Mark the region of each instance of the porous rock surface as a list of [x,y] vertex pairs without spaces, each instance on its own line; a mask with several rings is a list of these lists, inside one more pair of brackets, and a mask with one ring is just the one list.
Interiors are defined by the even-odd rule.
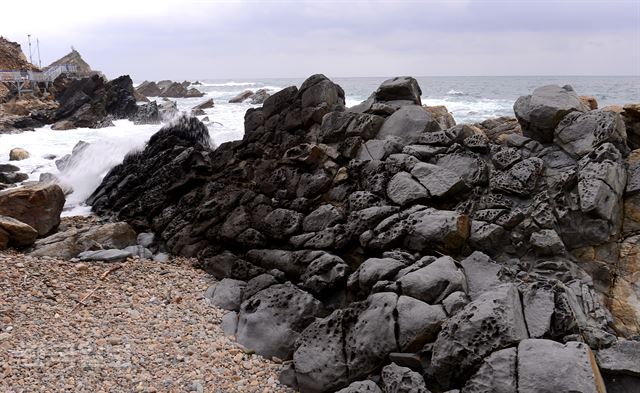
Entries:
[[[640,225],[635,214],[638,187],[629,165],[625,127],[616,116],[587,110],[571,87],[544,87],[517,101],[515,111],[520,124],[504,117],[474,125],[453,125],[437,121],[420,103],[421,90],[414,78],[402,77],[386,81],[367,101],[351,109],[344,108],[344,90],[322,75],[313,75],[299,87],[287,87],[245,113],[245,138],[211,149],[206,127],[196,120],[184,118],[154,135],[144,150],[127,156],[122,164],[112,169],[88,201],[96,212],[131,224],[137,232],[155,232],[157,242],[174,254],[199,257],[203,268],[220,278],[236,279],[223,302],[234,309],[226,318],[227,332],[251,349],[287,360],[281,379],[303,392],[362,391],[506,391],[516,378],[519,392],[550,391],[602,392],[602,378],[615,390],[614,366],[600,370],[590,348],[602,350],[616,345],[620,337],[638,335],[638,292],[628,277],[638,271],[636,230]],[[626,358],[638,348],[625,346]],[[626,296],[611,298],[616,290]]]

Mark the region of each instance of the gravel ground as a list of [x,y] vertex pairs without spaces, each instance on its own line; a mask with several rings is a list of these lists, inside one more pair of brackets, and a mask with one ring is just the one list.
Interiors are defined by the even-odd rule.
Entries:
[[[277,383],[278,364],[245,351],[241,346],[223,335],[220,323],[223,313],[202,296],[213,279],[205,273],[192,267],[193,260],[177,258],[166,264],[131,259],[122,264],[94,263],[75,263],[46,258],[34,258],[13,252],[0,252],[0,392],[292,392]],[[119,266],[103,278],[104,273]]]

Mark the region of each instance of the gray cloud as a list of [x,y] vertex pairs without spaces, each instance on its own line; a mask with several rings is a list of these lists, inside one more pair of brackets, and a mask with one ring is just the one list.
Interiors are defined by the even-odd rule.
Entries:
[[55,15],[56,24],[33,26],[16,25],[12,31],[1,32],[10,38],[31,28],[42,40],[43,63],[65,54],[70,44],[75,45],[93,66],[104,70],[110,77],[129,72],[135,79],[184,78],[302,77],[318,71],[334,76],[381,76],[399,74],[432,75],[617,74],[640,74],[640,3],[636,1],[359,1],[199,1],[175,2],[169,1],[146,3],[149,8],[139,7],[128,13],[115,10],[107,16],[79,18],[64,24],[65,15]]

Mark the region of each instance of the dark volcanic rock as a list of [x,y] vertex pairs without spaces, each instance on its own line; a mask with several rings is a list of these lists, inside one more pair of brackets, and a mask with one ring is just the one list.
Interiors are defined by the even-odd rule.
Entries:
[[[632,336],[637,326],[633,285],[637,253],[636,152],[629,159],[618,115],[594,111],[585,113],[569,88],[541,88],[518,102],[516,112],[526,136],[513,118],[491,119],[475,125],[451,125],[419,105],[420,89],[411,77],[387,81],[365,103],[346,110],[343,89],[322,75],[313,75],[300,86],[285,87],[245,114],[245,137],[212,149],[206,127],[196,119],[184,118],[153,135],[144,150],[127,156],[121,165],[114,167],[88,201],[97,213],[126,221],[138,231],[155,233],[154,246],[178,255],[198,257],[203,269],[224,281],[217,302],[239,312],[225,318],[225,331],[259,354],[291,359],[281,377],[304,393],[376,388],[363,379],[375,380],[381,390],[399,389],[393,377],[379,376],[390,362],[409,367],[424,375],[400,373],[407,389],[482,391],[509,391],[509,387],[587,391],[597,367],[584,368],[585,346],[604,351],[616,346],[615,330]],[[626,386],[635,375],[613,373],[615,367],[627,369],[627,351],[607,363],[605,377],[609,385]],[[545,357],[576,366],[579,370],[560,369],[570,377],[566,383],[542,377]],[[528,338],[555,340],[562,349],[550,347],[532,355],[517,349]],[[586,343],[576,351],[563,344],[577,340]]]

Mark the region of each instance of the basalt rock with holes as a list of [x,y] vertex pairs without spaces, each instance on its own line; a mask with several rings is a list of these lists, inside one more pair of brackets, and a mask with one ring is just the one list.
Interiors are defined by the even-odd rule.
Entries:
[[199,257],[202,267],[225,281],[211,291],[212,300],[228,310],[224,329],[253,351],[285,360],[281,380],[305,392],[355,391],[440,392],[459,389],[463,392],[597,392],[618,391],[637,381],[638,346],[622,344],[640,334],[640,310],[638,293],[640,208],[637,152],[629,153],[625,123],[619,112],[587,110],[571,87],[544,87],[518,100],[514,108],[519,121],[503,118],[472,125],[451,125],[420,105],[422,90],[413,77],[389,79],[361,105],[346,109],[343,89],[322,75],[313,75],[300,86],[287,88],[267,98],[262,107],[246,111],[244,139],[211,149],[207,129],[198,120],[185,118],[153,136],[144,150],[131,155],[111,171],[88,201],[97,213],[127,222],[138,231],[155,232],[156,241],[173,254]]

